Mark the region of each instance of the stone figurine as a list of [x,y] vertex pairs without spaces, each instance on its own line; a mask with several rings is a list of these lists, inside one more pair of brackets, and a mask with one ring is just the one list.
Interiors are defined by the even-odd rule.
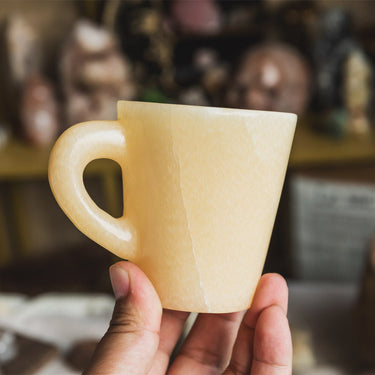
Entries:
[[46,78],[38,75],[34,75],[29,77],[25,80],[20,102],[20,111],[22,131],[24,138],[35,146],[47,146],[53,143],[56,139],[60,129],[60,125],[59,110],[53,86]]
[[3,96],[2,100],[5,110],[5,119],[11,126],[13,133],[21,137],[35,146],[45,146],[54,142],[59,130],[58,104],[55,94],[56,89],[43,72],[42,65],[42,54],[40,37],[34,29],[26,21],[22,16],[16,15],[6,19],[2,29],[2,41],[1,45],[2,53],[2,59],[1,77]]
[[192,60],[189,64],[176,67],[176,74],[175,78],[176,82],[181,88],[178,98],[179,102],[183,104],[206,105],[222,106],[222,101],[223,93],[227,85],[229,77],[229,69],[226,63],[221,60],[216,50],[207,47],[197,49],[193,53]]
[[311,61],[312,59],[314,36],[314,29],[316,25],[319,14],[319,6],[315,0],[306,0],[302,1],[298,0],[288,0],[275,2],[275,9],[270,13],[270,17],[268,31],[275,38],[293,46]]
[[280,44],[265,44],[253,48],[244,53],[226,96],[226,104],[231,107],[250,109],[290,112],[301,114],[304,112],[308,104],[310,96],[310,85],[311,79],[309,66],[302,56],[294,49],[288,45]]
[[136,86],[133,80],[132,69],[130,62],[120,51],[115,36],[110,32],[87,21],[83,20],[77,22],[63,49],[61,61],[61,82],[65,100],[65,112],[67,125],[72,125],[79,122],[96,119],[116,119],[116,102],[120,99],[128,100],[134,98],[136,94]]
[[316,83],[317,105],[319,109],[323,111],[342,106],[342,98],[341,96],[343,69],[345,62],[349,55],[354,50],[359,48],[352,36],[352,30],[351,19],[348,13],[342,10],[334,8],[323,13],[320,18],[318,24],[318,37],[315,46],[314,54],[316,69]]
[[122,49],[132,62],[134,69],[135,78],[140,84],[139,90],[143,92],[151,89],[155,90],[159,90],[164,93],[174,92],[175,88],[174,79],[174,64],[173,60],[174,54],[174,43],[175,39],[174,34],[165,16],[166,12],[163,0],[139,0],[135,1],[127,1],[121,2],[118,8],[115,23],[115,29],[120,40]]
[[316,109],[322,113],[322,130],[336,136],[342,136],[349,133],[362,135],[368,133],[370,129],[369,116],[369,108],[372,96],[371,88],[372,84],[372,70],[371,65],[364,52],[353,36],[351,16],[346,12],[335,8],[323,13],[318,24],[318,38],[316,42],[314,54],[316,70],[316,88],[315,103]]
[[2,110],[4,116],[4,120],[10,124],[14,132],[18,132],[20,120],[19,115],[19,102],[23,85],[28,76],[32,75],[40,71],[41,59],[41,52],[37,33],[21,15],[14,15],[6,18],[0,26],[0,72],[1,90],[0,94]]
[[175,29],[182,34],[209,35],[213,35],[219,33],[223,26],[223,16],[220,8],[215,0],[185,1],[187,0],[175,0],[171,2],[171,8],[170,10],[172,23]]
[[10,136],[9,126],[5,125],[4,123],[0,123],[0,150],[4,147],[5,147],[9,140]]
[[344,66],[344,86],[343,91],[344,95],[344,104],[348,114],[348,132],[360,135],[367,135],[370,131],[369,109],[372,96],[372,82],[373,74],[370,63],[365,55],[359,50],[355,50],[349,54]]

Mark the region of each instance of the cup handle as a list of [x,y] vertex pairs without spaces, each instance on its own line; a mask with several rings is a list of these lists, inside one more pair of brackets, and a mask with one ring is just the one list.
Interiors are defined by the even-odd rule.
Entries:
[[59,137],[50,154],[48,173],[49,183],[56,200],[62,209],[79,230],[97,243],[121,258],[133,260],[136,254],[136,232],[126,217],[115,218],[98,207],[92,200],[84,187],[83,174],[85,167],[93,160],[101,158],[112,159],[119,164],[123,174],[125,167],[126,139],[122,126],[116,121],[88,121],[76,125],[68,129]]

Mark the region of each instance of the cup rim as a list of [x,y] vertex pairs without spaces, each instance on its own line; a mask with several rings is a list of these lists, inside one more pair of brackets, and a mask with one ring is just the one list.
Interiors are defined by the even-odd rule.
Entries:
[[137,103],[136,105],[142,104],[143,105],[159,105],[177,107],[190,108],[196,110],[202,110],[202,109],[215,112],[220,111],[228,113],[233,112],[246,114],[250,115],[251,114],[255,115],[259,114],[268,115],[273,115],[275,116],[280,115],[290,117],[296,120],[299,116],[295,113],[289,112],[260,110],[250,109],[237,108],[221,107],[210,106],[194,105],[183,104],[173,103],[167,103],[151,102],[136,100],[117,100],[117,107],[122,103]]

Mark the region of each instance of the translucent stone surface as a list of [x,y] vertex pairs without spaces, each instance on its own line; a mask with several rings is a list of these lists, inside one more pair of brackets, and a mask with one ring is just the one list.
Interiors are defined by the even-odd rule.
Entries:
[[[293,114],[120,101],[118,105],[118,122],[90,122],[77,125],[63,134],[52,151],[50,162],[50,183],[58,203],[81,231],[112,252],[139,265],[152,281],[165,308],[201,312],[226,312],[243,310],[249,306],[264,264],[282,187],[295,128],[296,118]],[[83,169],[91,160],[103,157],[114,159],[122,166],[124,185],[124,217],[115,220],[95,205],[85,191],[82,180]]]

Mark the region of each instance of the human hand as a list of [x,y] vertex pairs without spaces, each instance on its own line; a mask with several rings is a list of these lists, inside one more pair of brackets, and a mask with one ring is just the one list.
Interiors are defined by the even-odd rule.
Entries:
[[184,326],[189,313],[162,309],[157,293],[145,274],[135,265],[129,262],[121,261],[110,267],[111,280],[116,300],[113,316],[108,331],[98,345],[91,363],[83,375],[165,375],[207,375],[211,374],[236,375],[290,375],[292,371],[292,348],[290,331],[286,315],[288,299],[288,289],[285,280],[278,274],[266,274],[260,279],[251,308],[245,312],[221,314],[199,314],[186,340],[177,356],[170,366],[170,357]]

